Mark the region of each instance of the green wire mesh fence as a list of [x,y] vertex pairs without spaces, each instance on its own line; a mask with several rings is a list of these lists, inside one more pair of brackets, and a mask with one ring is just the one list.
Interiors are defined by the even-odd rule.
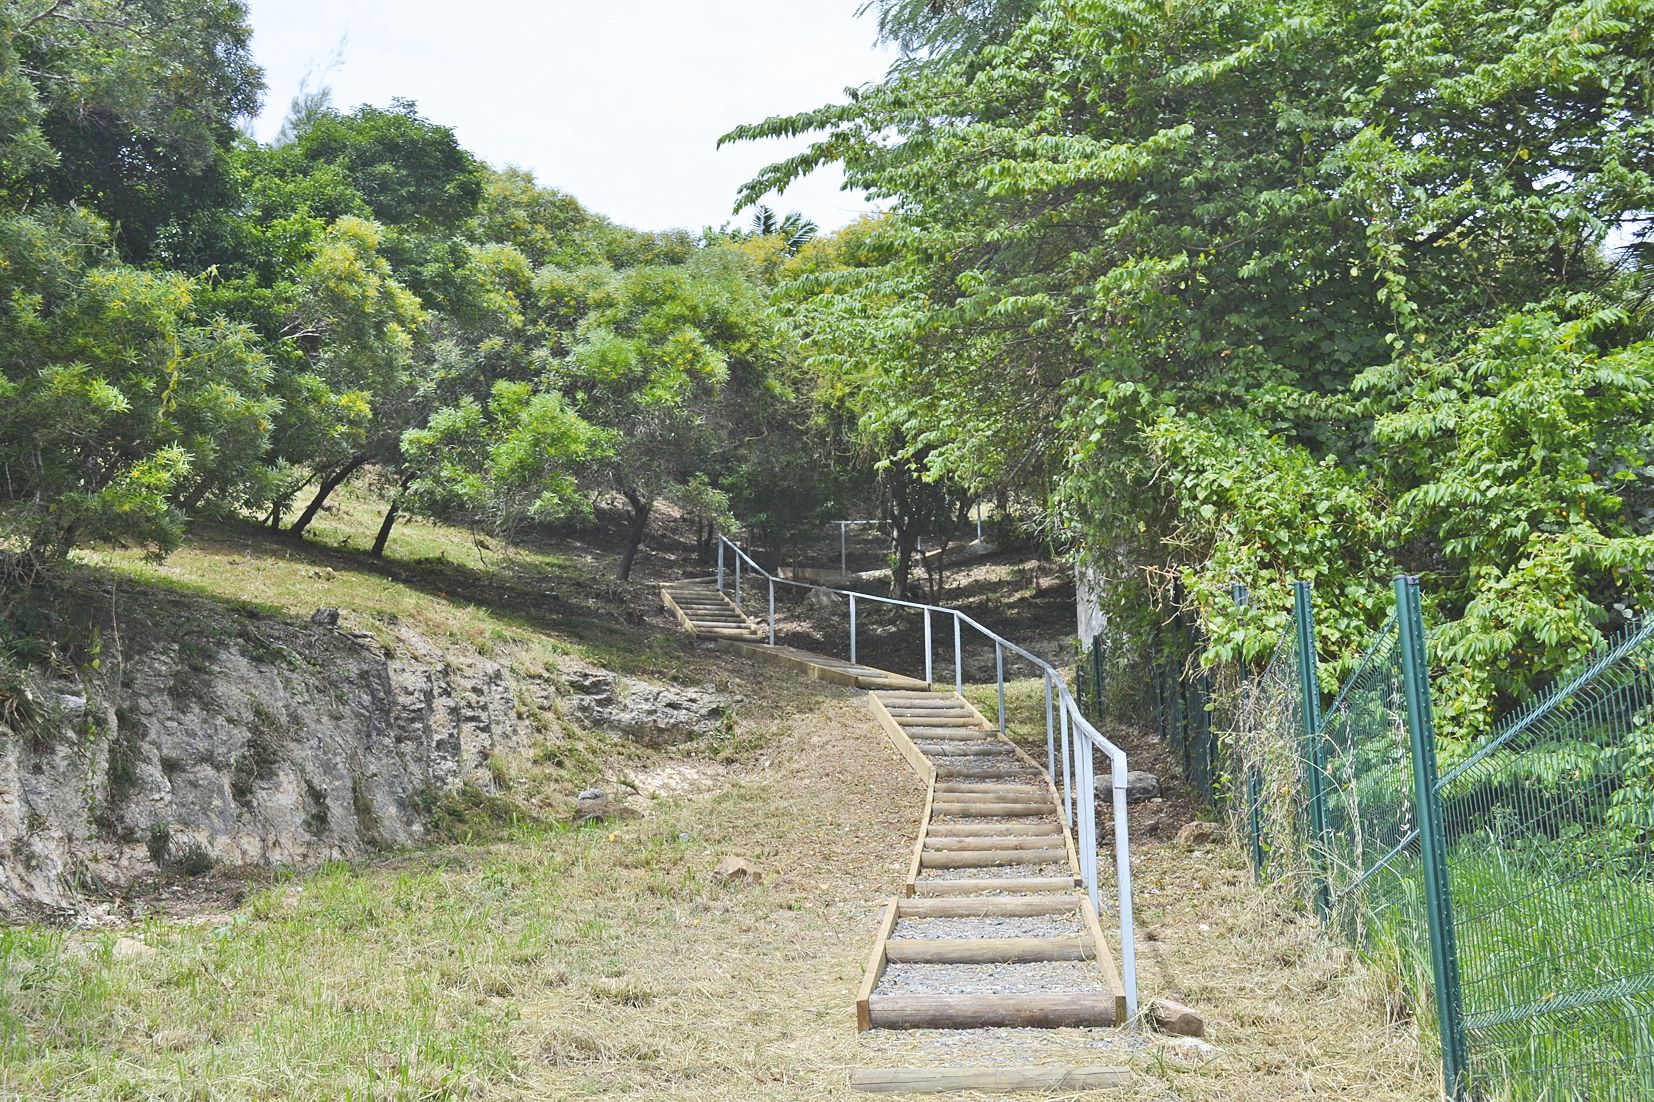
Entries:
[[1633,628],[1502,723],[1436,786],[1448,833],[1446,861],[1458,947],[1468,1078],[1473,1089],[1496,1088],[1509,1099],[1629,1100],[1654,1098],[1654,767],[1654,619]]
[[1635,625],[1499,723],[1481,744],[1454,753],[1459,763],[1439,778],[1417,581],[1397,579],[1395,615],[1373,637],[1350,676],[1322,711],[1309,586],[1295,586],[1293,611],[1267,663],[1229,678],[1202,666],[1198,634],[1180,620],[1168,625],[1136,665],[1108,663],[1099,643],[1081,656],[1087,703],[1099,717],[1110,703],[1104,671],[1143,688],[1157,735],[1176,755],[1193,787],[1228,821],[1259,877],[1298,892],[1372,960],[1397,974],[1412,992],[1421,1027],[1440,1039],[1445,1093],[1454,1098],[1542,1102],[1654,1099],[1654,635],[1654,619]]

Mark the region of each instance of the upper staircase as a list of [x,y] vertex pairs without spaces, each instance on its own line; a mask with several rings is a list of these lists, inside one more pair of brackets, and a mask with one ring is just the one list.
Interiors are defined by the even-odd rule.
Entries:
[[737,605],[714,586],[703,582],[689,581],[663,586],[661,590],[663,605],[675,614],[684,628],[698,637],[745,639],[758,639],[764,637],[764,631],[757,623],[745,615]]
[[765,641],[770,636],[765,625],[746,616],[740,608],[714,585],[703,581],[684,581],[661,587],[662,604],[673,612],[687,631],[724,649],[794,668],[814,679],[858,688],[928,690],[928,682],[859,663],[851,662]]

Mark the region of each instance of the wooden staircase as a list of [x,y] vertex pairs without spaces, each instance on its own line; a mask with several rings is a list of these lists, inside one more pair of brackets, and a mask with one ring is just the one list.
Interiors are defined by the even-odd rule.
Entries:
[[[869,690],[870,706],[892,742],[926,785],[925,806],[902,895],[886,906],[856,1003],[857,1030],[1065,1029],[1121,1026],[1126,1018],[1125,990],[1090,898],[1078,888],[1078,859],[1053,781],[1035,761],[1000,734],[957,692],[935,692],[922,680],[767,642],[768,627],[748,617],[709,581],[686,581],[661,587],[662,600],[688,632],[718,649],[781,664],[819,680]],[[1123,1067],[1000,1058],[988,1067],[860,1068],[851,1072],[850,1086],[871,1093],[964,1091],[1065,1092],[1126,1086],[1132,1074]]]
[[745,615],[737,605],[713,585],[702,582],[681,582],[661,587],[663,606],[674,613],[685,630],[698,637],[754,640],[761,638],[766,634],[758,624]]
[[[888,904],[856,1004],[859,1029],[950,1029],[995,1027],[1087,1027],[1120,1025],[1126,1016],[1124,988],[1089,897],[1078,889],[1076,851],[1053,784],[1039,764],[1003,737],[959,694],[887,690],[870,693],[871,707],[894,744],[927,785],[926,805],[902,897]],[[1025,982],[1006,966],[1034,966]]]
[[769,644],[766,626],[746,616],[732,600],[707,581],[685,581],[661,587],[662,604],[675,614],[685,630],[721,649],[790,667],[815,680],[865,689],[929,690],[928,682],[873,667],[820,655],[784,645]]

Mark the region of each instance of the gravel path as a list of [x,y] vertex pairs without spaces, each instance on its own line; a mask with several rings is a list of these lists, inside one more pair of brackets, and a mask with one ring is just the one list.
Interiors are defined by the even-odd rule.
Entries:
[[1068,992],[1108,991],[1091,962],[1063,961],[1013,964],[889,964],[877,988],[877,994],[1033,994]]
[[1084,932],[1078,916],[1039,916],[1028,917],[905,918],[899,921],[891,935],[891,940],[908,939],[1015,938],[1059,937],[1080,935]]

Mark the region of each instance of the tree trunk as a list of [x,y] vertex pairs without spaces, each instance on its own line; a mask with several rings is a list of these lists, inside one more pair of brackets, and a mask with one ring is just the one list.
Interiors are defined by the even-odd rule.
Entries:
[[386,513],[370,552],[371,558],[382,559],[391,532],[399,516],[406,492],[414,477],[412,472],[407,472],[403,477]]
[[295,537],[300,536],[319,513],[327,498],[336,488],[370,460],[372,453],[358,453],[325,479],[319,488],[317,493],[301,515],[287,530],[288,534]]
[[909,527],[897,524],[895,529],[891,595],[898,599],[906,599],[917,540],[917,534]]
[[652,502],[631,491],[626,491],[624,495],[632,509],[632,518],[628,535],[628,542],[620,565],[619,578],[623,581],[629,580],[645,531],[652,508]]

